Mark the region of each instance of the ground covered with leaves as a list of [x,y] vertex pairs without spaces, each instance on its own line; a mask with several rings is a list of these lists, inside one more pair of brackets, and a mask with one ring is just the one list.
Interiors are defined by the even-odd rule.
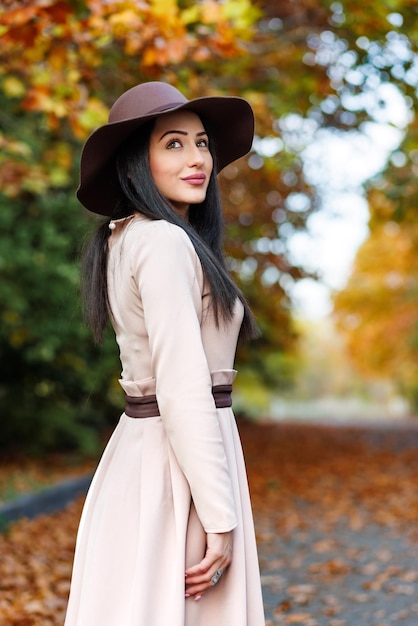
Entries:
[[[418,622],[418,423],[379,427],[350,427],[339,425],[261,424],[241,422],[240,429],[246,456],[257,531],[267,622],[268,626],[302,625],[308,626],[416,626]],[[80,499],[59,514],[15,522],[0,538],[0,625],[5,626],[62,626],[68,593],[75,537],[82,503]]]

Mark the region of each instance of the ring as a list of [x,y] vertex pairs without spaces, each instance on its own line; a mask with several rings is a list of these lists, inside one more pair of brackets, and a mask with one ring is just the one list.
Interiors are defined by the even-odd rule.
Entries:
[[211,581],[212,585],[216,585],[223,573],[223,570],[219,568],[211,579]]

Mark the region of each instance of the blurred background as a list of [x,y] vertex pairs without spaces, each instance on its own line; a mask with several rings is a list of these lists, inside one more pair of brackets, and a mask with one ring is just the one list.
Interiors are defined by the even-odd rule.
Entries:
[[99,447],[101,434],[114,424],[123,407],[117,347],[110,330],[103,346],[95,346],[82,321],[78,290],[78,261],[83,242],[97,222],[75,200],[81,146],[90,132],[107,121],[108,108],[123,91],[142,81],[161,80],[174,84],[189,97],[218,94],[239,95],[249,100],[256,114],[256,135],[252,152],[221,174],[226,220],[225,249],[230,269],[251,303],[263,333],[259,341],[239,347],[235,404],[238,413],[254,419],[330,419],[334,421],[413,418],[418,408],[418,334],[417,317],[418,221],[417,216],[418,128],[415,116],[418,80],[418,0],[280,0],[200,0],[31,0],[2,0],[0,10],[0,449],[3,455],[18,451],[38,454],[53,450],[76,450],[89,454]]

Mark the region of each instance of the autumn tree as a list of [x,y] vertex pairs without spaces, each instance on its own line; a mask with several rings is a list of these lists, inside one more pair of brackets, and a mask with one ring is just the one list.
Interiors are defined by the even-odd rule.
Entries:
[[[307,184],[303,158],[304,149],[325,131],[348,137],[370,132],[388,117],[393,95],[401,96],[410,110],[416,101],[417,67],[415,26],[418,7],[415,3],[404,0],[363,4],[357,1],[331,2],[267,2],[259,4],[263,13],[253,37],[247,44],[252,54],[239,58],[240,71],[235,73],[232,84],[258,96],[252,100],[257,114],[256,154],[227,171],[229,199],[227,216],[231,215],[236,241],[247,243],[243,246],[238,245],[233,258],[242,258],[244,270],[263,283],[266,289],[256,290],[260,299],[269,293],[268,320],[272,320],[272,301],[283,314],[289,305],[288,294],[294,282],[303,276],[303,271],[290,262],[288,243],[297,231],[305,228],[313,211],[317,210],[321,200],[315,188]],[[290,328],[276,317],[275,326],[291,342]],[[323,186],[327,185],[327,174],[317,164]],[[281,373],[273,370],[269,372],[279,380]]]
[[358,252],[352,273],[345,289],[335,296],[335,314],[338,325],[346,337],[352,359],[358,370],[369,380],[390,379],[410,401],[413,408],[418,407],[418,278],[418,222],[417,218],[418,202],[418,160],[416,151],[418,127],[416,119],[408,130],[405,140],[393,157],[390,165],[379,179],[370,187],[368,195],[370,210],[369,237]]
[[[85,232],[95,220],[85,215],[74,199],[80,146],[90,131],[107,120],[108,107],[123,90],[141,81],[157,79],[170,81],[191,97],[219,93],[245,96],[251,103],[256,115],[256,137],[253,153],[226,169],[222,177],[227,227],[225,245],[230,268],[250,299],[263,332],[259,343],[240,350],[241,365],[277,388],[291,380],[289,360],[296,338],[291,319],[290,287],[306,273],[289,255],[288,242],[295,232],[305,228],[310,214],[318,208],[318,197],[304,177],[303,150],[322,127],[352,132],[367,120],[374,120],[373,97],[381,83],[393,84],[410,98],[415,98],[413,84],[405,78],[412,60],[395,54],[402,42],[403,50],[411,50],[415,12],[414,4],[402,0],[366,5],[355,0],[340,2],[301,0],[286,2],[235,0],[193,0],[88,0],[82,3],[75,0],[7,0],[0,6],[0,216],[2,243],[0,252],[1,292],[0,348],[2,356],[0,404],[6,419],[0,431],[0,446],[16,439],[44,446],[81,442],[90,446],[92,427],[114,415],[121,402],[116,383],[115,345],[110,338],[101,350],[92,345],[81,323],[78,307],[76,258]],[[407,34],[401,34],[395,22],[402,19]]]
[[94,427],[114,415],[122,400],[117,388],[117,354],[113,339],[109,338],[101,350],[93,346],[81,321],[78,300],[78,274],[76,260],[89,220],[74,198],[81,144],[91,130],[107,120],[108,106],[120,92],[138,82],[158,78],[169,80],[192,92],[193,68],[210,56],[214,61],[242,54],[243,43],[251,33],[250,26],[256,14],[248,1],[219,3],[136,2],[118,2],[49,0],[45,1],[2,3],[0,10],[0,142],[2,149],[0,159],[0,219],[2,238],[0,257],[1,285],[1,319],[0,341],[2,360],[0,400],[4,418],[0,432],[0,445],[24,445],[39,448],[80,444],[87,450],[94,444]]

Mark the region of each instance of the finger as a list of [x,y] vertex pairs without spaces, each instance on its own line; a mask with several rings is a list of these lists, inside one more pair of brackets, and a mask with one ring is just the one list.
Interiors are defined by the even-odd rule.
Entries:
[[205,557],[201,562],[191,567],[186,570],[186,574],[187,578],[203,576],[210,570],[214,568],[216,564],[219,560],[219,558],[215,558]]
[[224,572],[225,568],[220,566],[215,569],[212,569],[203,575],[194,577],[192,579],[186,578],[186,594],[193,595],[200,594],[205,591],[216,585],[219,581]]
[[212,576],[219,567],[224,568],[228,566],[231,562],[231,558],[224,555],[220,553],[211,552],[207,551],[203,559],[197,564],[187,569],[185,573],[187,578],[190,578],[196,576],[202,576],[206,575],[210,571],[212,571]]
[[211,585],[216,585],[219,581],[221,577],[223,574],[223,570],[222,568],[218,568],[210,580]]
[[219,565],[225,563],[225,558],[222,554],[206,552],[205,556],[203,558],[200,562],[186,570],[187,577],[194,576],[205,575],[208,571],[212,570],[216,570]]
[[216,572],[219,568],[223,570],[228,566],[229,562],[226,558],[218,559],[209,559],[205,558],[202,562],[190,568],[186,571],[186,582],[187,584],[204,582],[208,582]]
[[214,586],[210,582],[206,582],[199,584],[194,585],[190,587],[187,587],[185,591],[186,597],[191,597],[202,596],[209,590]]
[[219,581],[215,584],[210,581],[201,584],[197,584],[186,588],[185,593],[186,598],[188,597],[195,598],[199,596],[204,596],[206,592],[213,588],[217,585],[220,584]]

